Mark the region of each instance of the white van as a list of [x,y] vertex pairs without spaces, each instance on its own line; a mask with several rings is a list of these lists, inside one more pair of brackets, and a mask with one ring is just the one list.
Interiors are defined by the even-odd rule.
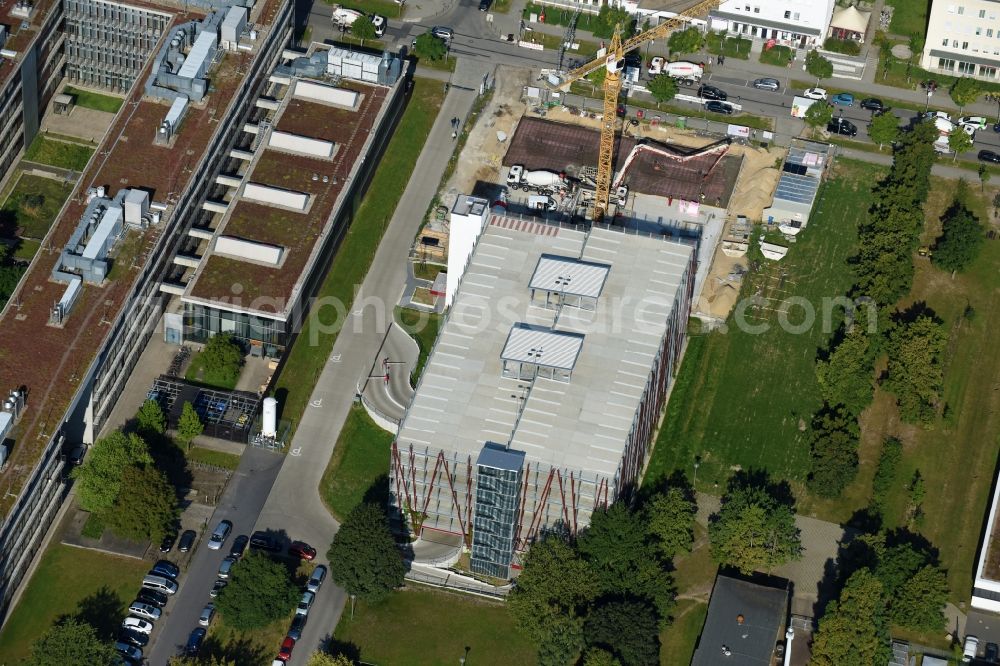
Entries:
[[176,583],[162,576],[154,575],[147,575],[143,578],[142,587],[172,595],[176,593],[178,588]]
[[337,6],[333,9],[332,18],[333,23],[345,28],[350,27],[357,19],[362,17],[362,13],[355,10]]

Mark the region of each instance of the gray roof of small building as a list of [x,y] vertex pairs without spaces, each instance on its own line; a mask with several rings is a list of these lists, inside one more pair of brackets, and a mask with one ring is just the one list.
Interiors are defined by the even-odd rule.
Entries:
[[542,255],[529,284],[531,288],[593,298],[599,297],[607,278],[609,267],[605,265],[586,262],[550,255]]
[[[719,574],[716,579],[710,600],[708,612],[691,666],[715,666],[722,664],[737,666],[771,666],[776,642],[784,637],[779,633],[785,624],[788,602],[788,591]],[[723,645],[732,653],[727,656],[723,654]],[[742,625],[738,619],[742,614]]]
[[539,366],[570,371],[574,366],[584,342],[584,336],[579,334],[552,330],[548,328],[519,323],[511,327],[501,354],[501,360],[535,364]]
[[524,458],[524,452],[511,450],[507,449],[502,445],[491,442],[487,442],[481,451],[477,460],[477,465],[497,469],[512,471],[518,471],[522,469]]
[[[615,475],[672,311],[674,298],[691,258],[692,248],[664,239],[597,227],[590,231],[546,225],[492,215],[470,259],[449,314],[397,435],[401,445],[428,446],[477,458],[485,442],[498,442],[526,454],[527,461],[608,477]],[[569,382],[539,377],[531,383],[503,376],[501,356],[512,327],[521,323],[583,336]],[[558,310],[542,307],[540,298],[531,303],[529,284],[542,255],[566,256],[609,266],[606,283],[593,311],[567,306]]]

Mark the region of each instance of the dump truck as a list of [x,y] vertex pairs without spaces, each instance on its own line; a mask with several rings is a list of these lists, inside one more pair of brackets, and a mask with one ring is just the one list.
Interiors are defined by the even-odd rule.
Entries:
[[523,165],[515,165],[510,168],[507,179],[507,183],[510,188],[515,190],[519,189],[530,190],[553,189],[565,186],[566,180],[564,175],[549,170],[525,170]]

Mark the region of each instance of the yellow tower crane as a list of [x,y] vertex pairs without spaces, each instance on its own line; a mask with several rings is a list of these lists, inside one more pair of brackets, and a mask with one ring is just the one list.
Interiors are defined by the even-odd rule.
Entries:
[[596,223],[603,218],[609,205],[610,188],[613,177],[613,162],[618,100],[622,85],[621,70],[625,53],[650,41],[666,37],[669,33],[688,22],[690,18],[703,15],[720,4],[721,0],[703,0],[664,22],[624,41],[620,37],[620,25],[616,30],[604,55],[569,72],[558,87],[566,92],[572,83],[584,77],[602,66],[606,68],[600,150],[597,168],[596,189],[592,214],[593,219]]

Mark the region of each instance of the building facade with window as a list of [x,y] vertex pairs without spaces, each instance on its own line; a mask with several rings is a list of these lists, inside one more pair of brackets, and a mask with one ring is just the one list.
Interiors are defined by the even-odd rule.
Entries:
[[821,45],[828,32],[836,0],[727,0],[709,14],[709,28],[714,31],[724,31],[747,38],[769,41],[794,48],[813,48]]
[[1000,61],[1000,0],[934,0],[931,5],[926,39],[920,67],[932,72],[939,72],[953,76],[967,76],[985,80],[997,80]]

